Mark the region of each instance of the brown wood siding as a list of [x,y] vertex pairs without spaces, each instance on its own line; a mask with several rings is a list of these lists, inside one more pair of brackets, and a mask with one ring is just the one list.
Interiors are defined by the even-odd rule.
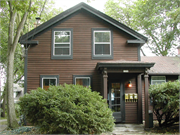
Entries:
[[[125,102],[125,123],[137,123],[137,102]],[[125,83],[125,94],[128,93],[137,93],[136,84],[136,77],[134,78],[129,78]],[[130,80],[132,84],[132,87],[130,88],[127,87],[127,85]]]
[[133,45],[127,45],[126,42],[128,38],[127,35],[121,34],[121,32],[111,26],[92,16],[87,13],[80,12],[54,27],[55,28],[73,28],[73,60],[51,60],[51,44],[52,36],[51,29],[40,35],[33,40],[39,40],[39,45],[29,48],[28,53],[28,59],[27,88],[27,92],[40,86],[40,75],[59,75],[59,84],[63,84],[65,83],[69,84],[73,83],[72,75],[93,75],[93,90],[101,92],[101,88],[100,79],[101,76],[99,72],[94,69],[98,61],[107,61],[105,60],[92,60],[91,55],[91,45],[92,47],[91,38],[92,40],[91,33],[91,28],[111,28],[113,32],[113,38],[114,60],[130,60],[134,61],[138,60],[137,51],[137,46]]
[[137,123],[137,102],[132,103],[134,102],[126,102],[125,105],[125,123]]

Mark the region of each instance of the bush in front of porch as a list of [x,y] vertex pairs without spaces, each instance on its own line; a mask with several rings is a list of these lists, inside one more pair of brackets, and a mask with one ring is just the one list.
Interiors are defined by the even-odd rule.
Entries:
[[90,88],[88,88],[78,85],[71,85],[65,84],[58,86],[50,86],[47,91],[43,89],[39,88],[36,90],[32,90],[29,94],[25,94],[25,96],[20,99],[20,106],[22,111],[25,115],[28,121],[33,124],[40,127],[41,131],[45,133],[73,134],[96,134],[113,130],[114,124],[114,119],[112,115],[112,111],[108,107],[106,100],[102,99],[98,92],[92,92]]
[[173,82],[168,82],[160,84],[152,85],[151,85],[149,89],[150,97],[152,99],[153,103],[153,112],[156,116],[159,123],[160,128],[161,127],[165,126],[164,127],[172,126],[175,122],[179,122],[179,95],[180,85],[180,81],[177,81]]

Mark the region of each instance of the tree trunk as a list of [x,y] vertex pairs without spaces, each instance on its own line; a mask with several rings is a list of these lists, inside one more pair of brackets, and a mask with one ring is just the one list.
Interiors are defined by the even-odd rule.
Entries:
[[8,122],[8,127],[13,128],[15,128],[19,126],[17,121],[16,119],[15,108],[14,104],[13,89],[13,74],[14,58],[14,51],[11,50],[13,49],[9,49],[8,52],[8,58],[7,73],[7,106]]

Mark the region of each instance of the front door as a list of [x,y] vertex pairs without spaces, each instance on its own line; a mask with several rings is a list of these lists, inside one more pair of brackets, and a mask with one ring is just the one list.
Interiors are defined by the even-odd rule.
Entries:
[[119,82],[110,82],[109,85],[108,95],[109,109],[110,107],[113,112],[113,116],[114,116],[116,122],[123,122],[121,121],[125,118],[122,118],[122,114],[123,102],[124,104],[123,99],[123,84]]

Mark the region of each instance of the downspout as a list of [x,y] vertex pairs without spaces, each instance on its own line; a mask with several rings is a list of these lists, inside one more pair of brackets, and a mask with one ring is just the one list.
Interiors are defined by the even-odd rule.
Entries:
[[25,47],[25,53],[24,51],[25,55],[24,58],[25,56],[24,69],[24,94],[28,93],[27,92],[27,70],[28,56],[28,49],[29,48]]

